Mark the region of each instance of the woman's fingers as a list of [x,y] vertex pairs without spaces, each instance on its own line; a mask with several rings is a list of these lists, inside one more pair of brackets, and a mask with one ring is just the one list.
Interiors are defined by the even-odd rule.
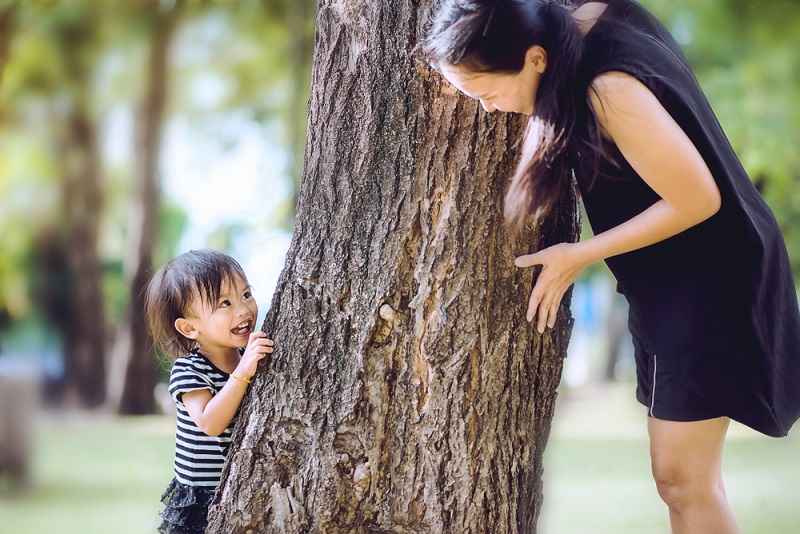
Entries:
[[544,250],[536,253],[527,255],[520,256],[515,259],[515,264],[517,267],[524,268],[533,266],[543,264],[542,257]]
[[555,324],[559,306],[564,293],[559,287],[546,287],[549,281],[541,279],[541,275],[530,295],[526,316],[527,322],[532,322],[535,317],[537,320],[537,330],[542,334],[547,326],[552,328]]
[[549,328],[553,328],[556,320],[559,307],[560,299],[558,299],[555,304],[550,306],[548,315],[548,319],[547,324]]
[[526,320],[531,323],[536,315],[537,309],[539,308],[542,297],[541,291],[537,291],[538,287],[538,284],[536,284],[533,289],[530,296],[527,310],[526,315]]
[[529,299],[526,315],[527,322],[531,322],[536,318],[537,330],[542,334],[547,327],[554,327],[557,317],[559,307],[565,293],[578,275],[587,265],[580,255],[579,244],[560,243],[531,254],[517,257],[514,264],[521,268],[541,265],[541,269],[537,277]]
[[548,323],[549,314],[552,307],[553,300],[554,300],[552,295],[548,294],[542,301],[539,306],[537,318],[537,329],[539,333],[543,333]]

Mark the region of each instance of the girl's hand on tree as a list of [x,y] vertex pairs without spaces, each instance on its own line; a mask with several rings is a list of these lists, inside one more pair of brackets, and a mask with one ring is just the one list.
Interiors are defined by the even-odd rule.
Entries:
[[247,346],[234,373],[249,379],[255,374],[258,362],[269,354],[273,352],[273,341],[267,338],[267,334],[259,330],[250,334]]
[[580,255],[580,243],[561,243],[531,254],[516,258],[515,263],[518,267],[525,268],[537,265],[542,265],[542,269],[537,278],[530,296],[526,316],[527,321],[530,322],[538,315],[537,327],[538,333],[543,333],[546,326],[552,328],[555,323],[557,312],[564,294],[580,273],[588,264]]

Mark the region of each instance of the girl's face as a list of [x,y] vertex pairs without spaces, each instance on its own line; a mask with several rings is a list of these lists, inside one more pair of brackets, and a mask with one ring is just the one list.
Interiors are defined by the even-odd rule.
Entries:
[[249,335],[253,332],[258,313],[257,303],[253,297],[249,284],[237,275],[233,280],[223,281],[218,299],[213,309],[211,305],[199,296],[195,295],[190,312],[187,317],[178,319],[175,326],[185,336],[196,341],[203,350],[213,354],[217,354],[233,349],[243,348],[247,346]]
[[521,113],[527,115],[532,115],[535,108],[535,97],[541,78],[546,66],[546,54],[543,48],[535,45],[528,50],[523,68],[518,73],[508,74],[473,72],[454,65],[441,65],[441,72],[448,81],[465,95],[479,100],[484,109],[488,112],[496,111]]

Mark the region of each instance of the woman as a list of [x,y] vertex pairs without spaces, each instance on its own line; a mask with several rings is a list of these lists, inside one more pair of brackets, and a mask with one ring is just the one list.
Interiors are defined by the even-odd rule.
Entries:
[[739,532],[727,502],[721,475],[722,448],[731,417],[769,436],[785,436],[800,414],[800,313],[785,246],[776,221],[743,170],[676,43],[662,25],[633,0],[588,1],[573,11],[557,4],[532,0],[445,0],[435,16],[425,49],[433,65],[461,92],[479,100],[486,111],[516,112],[531,115],[519,167],[511,182],[504,210],[512,232],[547,208],[575,176],[595,236],[580,243],[563,243],[515,260],[519,267],[543,265],[528,302],[527,320],[536,320],[539,332],[553,326],[563,293],[587,265],[605,259],[630,305],[629,325],[634,340],[637,370],[637,399],[647,407],[653,473],[660,496],[668,506],[673,533],[731,533]]

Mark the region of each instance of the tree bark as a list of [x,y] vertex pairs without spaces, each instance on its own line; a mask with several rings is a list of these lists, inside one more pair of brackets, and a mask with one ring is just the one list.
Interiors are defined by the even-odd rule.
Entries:
[[112,368],[109,374],[109,394],[111,408],[123,414],[149,414],[155,411],[154,387],[155,383],[155,356],[152,345],[149,341],[144,313],[144,290],[151,274],[159,220],[160,178],[158,166],[168,83],[168,54],[178,15],[178,6],[165,13],[155,11],[155,6],[151,6],[152,41],[147,71],[145,95],[138,116],[136,128],[136,165],[134,175],[134,191],[129,210],[124,271],[131,288],[123,319],[117,332],[112,353]]
[[510,242],[501,217],[506,178],[511,174],[523,125],[521,118],[505,114],[486,115],[475,102],[454,94],[416,52],[430,3],[407,0],[369,3],[352,0],[320,0],[317,12],[317,31],[304,170],[293,241],[264,325],[277,344],[272,361],[260,370],[244,403],[223,478],[210,512],[209,532],[486,532],[499,533],[534,532],[542,498],[542,460],[572,322],[565,296],[556,327],[540,337],[523,316],[534,273],[515,268],[514,256],[577,237],[576,198],[571,188],[544,222]]

